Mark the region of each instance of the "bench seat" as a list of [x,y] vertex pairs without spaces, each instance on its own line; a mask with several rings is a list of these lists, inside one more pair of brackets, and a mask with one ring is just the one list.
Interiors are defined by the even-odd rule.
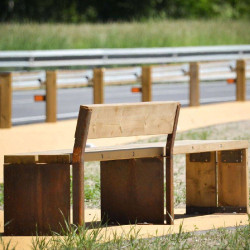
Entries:
[[[101,147],[86,148],[85,153],[85,161],[105,161],[138,158],[164,156],[166,144],[165,142],[159,142],[155,143],[149,143],[135,144],[121,145]],[[186,154],[206,152],[219,151],[231,150],[244,149],[248,149],[248,141],[244,140],[182,140],[178,141],[175,141],[173,155],[182,154]],[[27,153],[23,153],[12,155],[4,155],[4,163],[7,164],[43,163],[72,163],[72,149],[65,149],[63,150],[54,150],[37,152]]]

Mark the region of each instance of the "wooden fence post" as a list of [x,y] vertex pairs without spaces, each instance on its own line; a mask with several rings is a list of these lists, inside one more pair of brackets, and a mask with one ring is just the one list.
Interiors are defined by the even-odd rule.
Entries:
[[246,99],[246,67],[245,60],[239,60],[237,61],[236,70],[236,76],[237,74],[236,81],[236,101],[245,101]]
[[150,66],[143,66],[142,69],[142,102],[147,102],[152,101],[152,67]]
[[199,77],[199,63],[195,62],[191,62],[193,63],[190,63],[189,76],[190,74],[189,89],[189,98],[190,102],[189,106],[199,106],[200,104],[200,94]]
[[12,109],[12,74],[10,73],[0,73],[0,128],[10,128],[12,125],[11,121]]
[[46,122],[56,122],[57,118],[57,72],[55,71],[46,71]]
[[104,69],[102,68],[96,68],[94,69],[93,80],[93,98],[94,104],[103,104],[104,102]]

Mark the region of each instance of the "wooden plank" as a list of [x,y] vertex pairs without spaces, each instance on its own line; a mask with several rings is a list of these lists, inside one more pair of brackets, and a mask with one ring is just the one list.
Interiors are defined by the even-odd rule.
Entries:
[[186,154],[186,204],[187,208],[190,207],[217,207],[216,180],[216,153],[211,151],[210,161],[206,162],[190,162],[190,154]]
[[[124,145],[120,145],[101,147],[94,147],[85,149],[85,154],[84,161],[103,161],[135,158],[154,157],[163,155],[166,147],[165,142],[159,142],[155,143],[134,144]],[[175,141],[173,152],[174,155],[180,154],[193,153],[227,150],[240,149],[244,149],[248,148],[248,141],[230,140],[185,140],[181,141]],[[57,150],[45,151],[30,153],[11,155],[4,155],[4,163],[31,163],[38,162],[43,163],[56,162],[57,156],[59,160],[61,156],[63,158],[58,162],[72,163],[72,149],[67,149],[63,150]]]
[[190,76],[189,96],[190,104],[188,105],[193,106],[199,106],[200,104],[200,88],[199,83],[200,85],[199,72],[199,65],[197,62],[193,62],[191,63],[190,64],[190,68],[189,72]]
[[174,121],[176,110],[178,103],[176,102],[145,102],[147,103],[125,104],[111,104],[83,106],[79,107],[82,109],[92,109],[92,118],[90,124],[88,136],[89,139],[100,138],[130,136],[140,135],[144,135],[165,134],[172,133]]
[[118,146],[118,148],[114,146],[109,148],[105,150],[100,150],[100,151],[96,148],[86,149],[85,160],[88,161],[105,161],[128,159],[138,158],[151,157],[155,157],[164,155],[165,151],[165,145],[153,147],[144,147],[139,144],[138,145],[133,145],[132,147],[128,145],[126,146]]
[[72,158],[70,154],[58,154],[60,155],[56,154],[58,155],[39,155],[38,158],[38,163],[71,163],[71,160]]
[[152,101],[152,70],[151,66],[143,66],[142,69],[142,77],[141,75],[142,81],[142,102],[148,102]]
[[73,223],[76,225],[84,225],[84,165],[85,159],[84,161],[85,150],[88,133],[91,116],[91,110],[87,108],[80,108],[77,123],[75,135],[75,139],[72,158],[73,174]]
[[62,228],[66,229],[65,221],[69,221],[70,211],[70,164],[4,164],[4,202],[5,210],[4,217],[5,227],[4,229],[5,235],[18,235],[22,236],[27,235],[36,235],[37,232],[40,235],[51,234],[51,230],[55,232],[60,232]]
[[173,131],[172,133],[168,134],[167,138],[166,147],[166,152],[165,154],[166,158],[165,162],[166,184],[166,212],[167,212],[166,216],[166,220],[167,224],[172,225],[174,224],[174,179],[173,158],[173,153],[174,143],[176,135],[177,126],[179,117],[180,108],[180,104],[177,105],[177,106],[175,118],[174,120]]
[[38,160],[38,155],[5,155],[4,158],[4,163],[13,164],[27,164],[36,163]]
[[46,71],[46,122],[56,122],[57,118],[57,72],[55,71]]
[[237,76],[236,79],[236,101],[245,101],[246,99],[246,65],[245,60],[237,60],[236,71]]
[[10,73],[0,73],[0,128],[10,128],[12,125],[11,121],[12,111],[12,74]]
[[101,162],[101,207],[102,221],[116,222],[120,224],[137,223],[142,223],[146,222],[149,223],[164,224],[164,185],[163,158],[142,158],[140,159],[134,159],[113,161]]
[[[126,145],[118,145],[106,147],[100,147],[86,148],[85,161],[100,161],[122,159],[136,158],[147,157],[145,156],[152,157],[162,155],[162,152],[165,152],[165,142],[161,142],[157,143],[134,144]],[[223,150],[237,149],[248,148],[248,141],[230,141],[220,140],[216,141],[210,140],[197,141],[193,140],[188,141],[175,141],[173,152],[174,155],[181,154],[192,153],[207,152]]]
[[248,207],[249,203],[248,190],[248,167],[247,160],[248,150],[244,148],[242,158],[242,162],[235,163],[227,162],[222,162],[222,152],[218,152],[218,198],[219,206]]
[[93,103],[96,104],[100,104],[104,103],[104,69],[102,68],[95,68],[93,74]]
[[225,150],[235,149],[248,148],[248,141],[244,140],[193,140],[184,140],[182,141],[175,141],[174,152],[174,154],[181,154],[192,153],[207,152]]

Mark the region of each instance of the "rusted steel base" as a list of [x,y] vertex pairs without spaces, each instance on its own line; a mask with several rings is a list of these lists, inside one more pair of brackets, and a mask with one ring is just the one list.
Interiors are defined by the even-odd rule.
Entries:
[[105,223],[115,223],[124,224],[145,223],[164,224],[164,189],[163,158],[143,158],[139,159],[120,160],[101,162],[101,211],[102,221]]
[[229,207],[186,207],[186,214],[204,214],[221,213],[247,213],[247,208],[245,207],[231,207],[227,206]]
[[32,235],[47,235],[51,234],[51,231],[60,232],[65,226],[65,221],[69,221],[70,211],[70,164],[5,164],[4,167],[4,221],[4,234],[7,235],[21,236]]

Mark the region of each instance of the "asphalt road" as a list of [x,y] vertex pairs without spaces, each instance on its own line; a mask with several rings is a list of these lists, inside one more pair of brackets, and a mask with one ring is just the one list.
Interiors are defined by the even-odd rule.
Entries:
[[[14,91],[13,94],[12,121],[13,125],[40,122],[45,120],[45,102],[33,102],[34,95],[45,94],[45,90],[32,90],[28,91]],[[84,88],[58,89],[58,108],[57,115],[58,119],[68,119],[77,117],[78,113],[79,105],[84,104],[89,104],[93,103],[92,92],[93,91],[91,87],[86,87]],[[225,82],[211,82],[209,83],[201,83],[200,88],[201,104],[231,101],[235,101],[235,84],[228,84]],[[179,101],[183,106],[187,106],[189,102],[189,97],[188,84],[182,83],[174,84],[153,84],[153,101]],[[141,93],[131,93],[131,85],[125,85],[121,86],[105,86],[105,103],[141,102]],[[250,99],[250,81],[247,82],[247,99]]]

